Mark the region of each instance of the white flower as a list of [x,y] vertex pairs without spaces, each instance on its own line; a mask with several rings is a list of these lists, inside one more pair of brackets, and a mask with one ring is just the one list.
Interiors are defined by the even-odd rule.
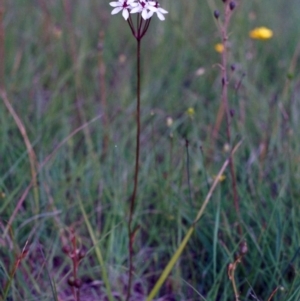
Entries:
[[146,20],[152,16],[149,16],[149,11],[150,13],[149,7],[155,7],[153,6],[157,3],[155,1],[141,0],[139,0],[137,6],[131,10],[131,13],[141,13],[143,19]]
[[113,7],[115,7],[111,13],[113,15],[118,13],[121,11],[122,11],[122,15],[126,21],[129,17],[129,11],[131,10],[138,5],[135,1],[136,0],[118,0],[118,1],[108,3]]
[[[150,1],[149,3],[148,10],[149,8],[148,17],[149,18],[151,18],[152,17],[154,13],[156,13],[158,17],[161,21],[165,20],[165,18],[163,14],[167,14],[169,12],[160,7],[159,3],[157,1],[155,2],[151,1],[151,5],[150,6]],[[153,4],[154,2],[154,6]]]

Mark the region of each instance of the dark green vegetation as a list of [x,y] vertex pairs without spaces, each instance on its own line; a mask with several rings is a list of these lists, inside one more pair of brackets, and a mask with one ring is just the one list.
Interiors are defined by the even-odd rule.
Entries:
[[[0,288],[7,284],[9,276],[27,240],[29,251],[19,266],[9,291],[10,300],[73,300],[67,281],[71,274],[71,261],[62,251],[73,229],[81,247],[87,252],[77,272],[83,283],[81,300],[101,300],[106,288],[102,284],[101,289],[93,281],[102,279],[101,269],[80,206],[81,200],[99,244],[113,290],[124,298],[128,264],[127,220],[130,195],[132,191],[135,153],[135,42],[122,15],[111,16],[108,2],[95,0],[73,1],[69,21],[65,1],[14,1],[6,1],[5,24],[5,75],[8,98],[24,124],[41,168],[38,174],[38,190],[31,189],[13,220],[10,229],[6,227],[31,180],[31,168],[24,140],[14,120],[1,99],[0,109]],[[237,286],[241,293],[241,300],[267,300],[276,287],[282,286],[286,289],[277,293],[272,300],[299,301],[300,195],[300,125],[300,95],[299,0],[279,1],[247,0],[242,2],[231,22],[229,62],[237,67],[231,74],[229,101],[233,114],[231,127],[233,144],[243,139],[243,144],[234,156],[244,238],[248,244],[248,251],[235,273]],[[220,55],[214,51],[214,45],[221,40],[212,14],[216,4],[222,14],[223,1],[186,1],[172,0],[161,3],[169,12],[164,23],[154,18],[142,43],[142,128],[140,177],[134,224],[140,226],[134,241],[135,293],[140,290],[143,296],[151,288],[190,226],[207,193],[212,180],[228,156],[224,148],[227,142],[224,122],[212,149],[212,133],[221,99]],[[236,214],[233,205],[230,173],[226,171],[226,178],[216,190],[186,249],[161,292],[161,296],[173,295],[176,300],[234,300],[232,285],[227,276],[227,265],[233,261],[241,238],[237,235]],[[274,37],[266,41],[251,41],[247,33],[256,26],[266,26],[274,30]],[[189,141],[189,169],[191,196],[189,192],[185,138]],[[104,83],[98,71],[102,61],[105,66]],[[186,112],[191,106],[196,111],[191,119]],[[71,133],[87,122],[91,122],[72,136]],[[174,123],[168,128],[166,121],[170,116]],[[99,32],[105,35],[99,46]],[[242,78],[238,91],[234,87]],[[49,154],[53,157],[43,164]],[[41,5],[46,2],[47,10]]]

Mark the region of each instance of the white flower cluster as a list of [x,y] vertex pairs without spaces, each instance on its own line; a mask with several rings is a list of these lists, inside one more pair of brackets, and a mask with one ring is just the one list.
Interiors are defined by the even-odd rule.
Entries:
[[129,13],[140,13],[143,19],[146,20],[150,18],[156,13],[159,19],[163,21],[164,20],[165,20],[164,14],[165,14],[169,13],[167,11],[160,7],[158,1],[144,0],[117,0],[119,1],[110,2],[110,5],[115,8],[111,11],[111,15],[119,13],[121,11],[124,18],[126,21],[129,17]]

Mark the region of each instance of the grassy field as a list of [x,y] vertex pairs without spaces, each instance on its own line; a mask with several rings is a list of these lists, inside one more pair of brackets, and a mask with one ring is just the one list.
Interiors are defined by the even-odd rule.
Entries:
[[[230,121],[231,141],[228,140],[224,117],[214,138],[213,132],[221,105],[222,77],[221,55],[213,47],[222,40],[213,11],[218,8],[223,19],[223,1],[196,1],[162,0],[160,5],[170,12],[163,23],[155,16],[146,35],[142,40],[141,63],[141,123],[139,181],[133,224],[136,229],[133,244],[133,286],[131,300],[144,301],[192,224],[231,148],[243,141],[233,157],[240,211],[240,219],[233,203],[232,173],[226,169],[188,243],[154,300],[221,300],[277,300],[300,301],[299,255],[300,251],[300,125],[300,49],[299,0],[239,1],[229,25],[228,58],[229,73],[228,100],[231,114]],[[5,36],[5,56],[0,50],[0,235],[0,300],[58,300],[63,301],[126,300],[128,281],[128,216],[133,185],[136,135],[136,44],[129,27],[120,14],[112,16],[109,1],[97,0],[50,0],[6,1],[3,23]],[[266,40],[254,40],[249,37],[249,30],[265,25],[274,32],[273,38]],[[234,265],[242,241],[247,241],[247,253]],[[234,267],[234,281],[228,277],[228,267]],[[240,294],[235,298],[234,286]]]

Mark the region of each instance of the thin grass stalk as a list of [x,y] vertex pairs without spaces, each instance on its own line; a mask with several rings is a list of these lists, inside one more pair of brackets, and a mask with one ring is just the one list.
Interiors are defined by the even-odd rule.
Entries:
[[280,287],[276,287],[272,292],[270,296],[267,301],[271,301],[273,297],[274,297],[278,290],[279,288],[280,290]]
[[227,271],[229,280],[231,281],[235,297],[235,301],[240,301],[240,297],[238,289],[236,284],[235,277],[235,272],[238,264],[242,262],[242,259],[247,252],[248,251],[247,244],[243,243],[240,246],[240,253],[236,259],[235,258],[234,262],[229,264],[228,267]]
[[216,215],[215,222],[213,238],[213,273],[214,281],[216,281],[217,277],[217,252],[218,236],[220,224],[221,202],[220,197],[219,195],[219,199],[217,201]]
[[86,213],[80,196],[77,192],[77,197],[81,211],[83,215],[84,219],[86,225],[91,238],[95,249],[96,256],[100,265],[102,272],[102,276],[107,292],[107,294],[109,301],[114,301],[108,276],[104,262],[104,261],[101,250],[99,246],[96,238],[95,233],[89,221],[88,217]]
[[137,74],[137,93],[136,116],[136,124],[137,128],[136,135],[135,169],[134,176],[134,186],[132,195],[130,201],[129,219],[128,224],[128,229],[129,239],[128,243],[129,253],[129,269],[128,288],[126,300],[127,301],[129,300],[131,293],[132,280],[133,268],[133,251],[134,235],[135,231],[132,227],[133,216],[134,212],[137,194],[138,184],[139,167],[140,147],[140,134],[141,130],[140,119],[140,73],[141,43],[141,39],[137,38],[137,70],[136,68]]
[[71,4],[70,0],[63,0],[63,4],[65,16],[66,24],[68,32],[69,38],[69,49],[73,64],[74,63],[75,63],[77,59],[76,46],[75,34],[74,34],[72,22],[72,13]]
[[27,249],[28,241],[29,240],[27,240],[22,250],[20,255],[18,255],[13,266],[11,271],[9,274],[9,278],[5,285],[4,286],[3,292],[3,296],[4,297],[0,296],[0,301],[5,301],[7,300],[7,296],[12,283],[14,277],[16,273],[18,268],[20,265],[22,261],[26,256],[28,252],[28,247]]
[[193,207],[192,194],[191,186],[190,175],[190,164],[189,147],[189,140],[187,139],[185,140],[186,154],[186,162],[187,178],[189,194],[189,199],[191,208]]
[[[78,267],[79,263],[77,255],[77,241],[76,236],[74,232],[75,231],[71,229],[71,233],[72,255],[70,256],[72,263],[72,275],[74,278],[75,281],[77,279],[77,275]],[[72,284],[71,288],[75,301],[80,301],[80,290],[73,285]]]
[[43,26],[42,24],[43,32],[43,38],[46,44],[49,42],[49,37],[50,29],[52,25],[50,24],[52,23],[50,14],[47,6],[47,2],[44,0],[39,0],[39,5],[40,5],[43,16]]
[[106,87],[105,80],[106,69],[103,56],[104,43],[104,39],[105,35],[103,30],[99,33],[98,50],[98,63],[99,77],[100,97],[101,107],[102,105],[103,116],[102,123],[104,135],[103,142],[103,157],[106,155],[108,147],[109,141],[109,123],[107,107]]
[[224,116],[225,111],[224,104],[222,101],[219,106],[219,107],[215,124],[213,130],[212,135],[212,139],[211,148],[213,149],[216,141],[218,137],[220,129]]
[[288,69],[288,76],[285,83],[283,91],[283,95],[282,98],[286,105],[286,110],[289,116],[291,116],[292,109],[291,107],[293,98],[288,96],[290,92],[292,79],[294,79],[295,75],[295,70],[297,66],[297,63],[299,59],[300,55],[300,41],[299,41],[296,47],[291,60],[290,65]]
[[[47,264],[45,264],[45,268],[47,276],[49,280],[50,285],[52,294],[54,301],[59,301],[58,295],[56,287],[55,282],[51,276],[51,274],[47,266]],[[44,263],[46,263],[46,259],[42,249],[40,246],[39,251],[40,249],[40,253],[43,259]]]
[[236,284],[235,277],[235,272],[237,267],[239,263],[242,263],[243,257],[247,254],[248,250],[247,242],[243,241],[239,244],[239,251],[236,259],[231,263],[227,266],[227,271],[229,280],[231,281],[235,297],[235,301],[240,301],[239,297],[240,297],[239,291]]
[[4,46],[5,38],[5,31],[3,23],[4,16],[5,10],[5,2],[4,0],[0,0],[0,89],[3,90],[5,89],[5,78],[4,74],[5,70],[5,50]]
[[30,141],[28,137],[26,129],[22,121],[14,109],[10,101],[7,96],[6,91],[2,89],[0,89],[0,95],[6,107],[10,114],[13,118],[23,138],[28,154],[30,166],[31,176],[33,185],[33,189],[35,204],[35,214],[39,214],[39,195],[37,181],[37,174],[38,164],[34,150]]

